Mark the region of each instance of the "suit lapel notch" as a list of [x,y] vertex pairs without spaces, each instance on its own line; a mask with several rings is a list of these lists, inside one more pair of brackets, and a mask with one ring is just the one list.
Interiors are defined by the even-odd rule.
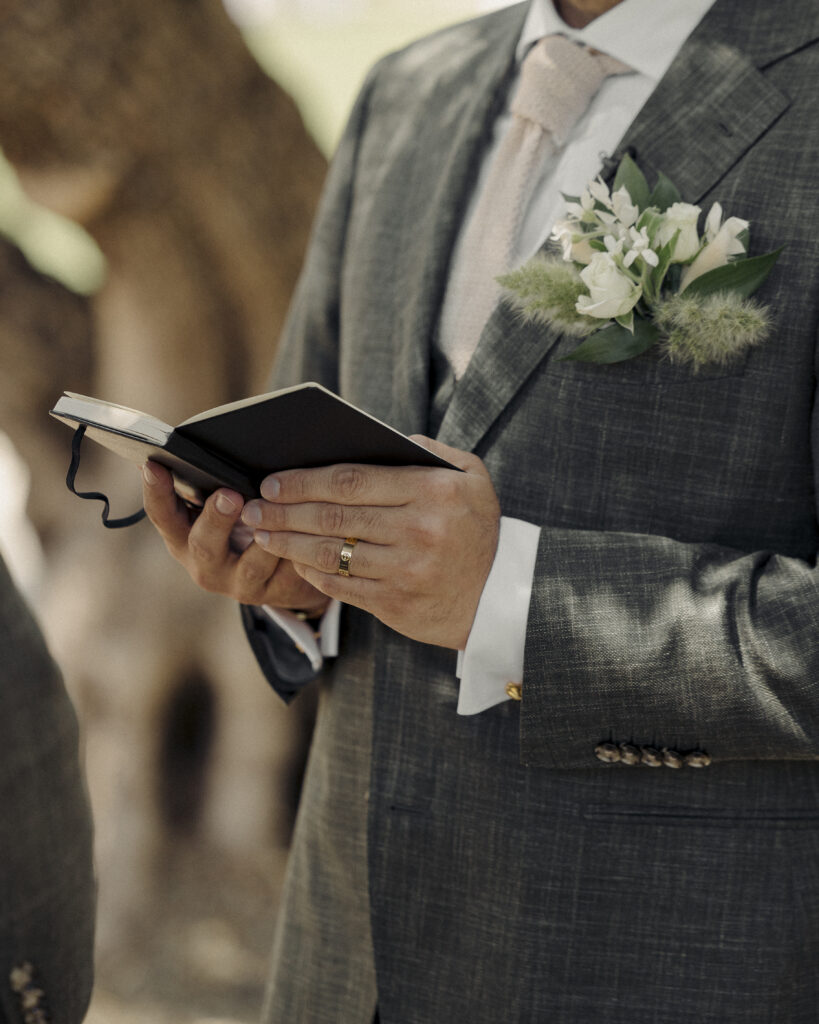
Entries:
[[685,47],[626,133],[611,163],[616,163],[624,152],[630,151],[650,180],[661,170],[676,184],[685,201],[698,203],[787,109],[790,100],[766,79],[743,54],[719,42],[692,40]]

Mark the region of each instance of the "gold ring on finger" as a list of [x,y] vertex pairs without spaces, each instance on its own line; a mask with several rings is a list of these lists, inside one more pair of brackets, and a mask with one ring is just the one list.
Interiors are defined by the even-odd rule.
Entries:
[[358,541],[358,538],[349,537],[345,539],[340,551],[337,573],[343,576],[350,576],[350,566],[354,548]]

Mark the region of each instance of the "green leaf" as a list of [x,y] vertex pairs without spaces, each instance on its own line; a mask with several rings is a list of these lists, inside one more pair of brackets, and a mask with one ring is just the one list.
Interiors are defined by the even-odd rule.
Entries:
[[593,250],[603,252],[607,251],[605,245],[603,241],[599,239],[589,239],[588,242],[589,245]]
[[669,268],[676,243],[681,231],[678,228],[668,242],[657,251],[658,259],[658,264],[656,268],[653,268],[650,274],[650,280],[654,297],[658,297],[664,280]]
[[744,297],[750,296],[763,284],[785,246],[763,255],[735,261],[714,269],[694,279],[686,288],[684,292],[705,296],[722,291],[736,292]]
[[580,197],[561,192],[562,198],[568,203],[573,203],[580,204]]
[[682,229],[677,229],[668,241],[658,251],[659,266],[670,263],[679,236]]
[[641,230],[644,226],[646,228],[649,238],[653,242],[655,237],[663,222],[663,218],[657,211],[652,208],[648,208],[642,212],[638,219],[636,225],[637,230]]
[[621,187],[625,187],[628,192],[632,202],[642,211],[650,205],[650,191],[644,175],[632,158],[627,153],[621,160],[615,176],[611,191],[613,193]]
[[650,321],[637,317],[634,327],[634,334],[618,324],[613,324],[589,336],[572,352],[561,360],[608,364],[629,360],[643,353],[656,342],[659,336],[659,330]]
[[660,172],[658,178],[657,182],[650,196],[649,204],[658,208],[661,213],[665,212],[671,205],[681,201],[681,197],[677,188],[664,173]]
[[633,333],[634,327],[634,310],[632,309],[626,314],[615,318],[616,322],[631,333]]

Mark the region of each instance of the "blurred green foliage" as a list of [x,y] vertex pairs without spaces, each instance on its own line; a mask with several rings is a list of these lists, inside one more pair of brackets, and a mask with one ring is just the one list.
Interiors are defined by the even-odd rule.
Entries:
[[32,265],[43,273],[55,278],[72,290],[80,294],[92,294],[102,285],[105,273],[105,259],[94,241],[79,225],[33,202],[23,192],[15,172],[0,152],[0,233],[18,246]]

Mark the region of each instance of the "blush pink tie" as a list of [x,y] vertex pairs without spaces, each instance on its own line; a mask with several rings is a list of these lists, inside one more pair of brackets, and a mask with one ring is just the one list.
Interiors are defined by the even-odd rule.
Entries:
[[595,53],[559,34],[543,38],[531,49],[522,64],[519,82],[510,105],[513,121],[496,152],[458,248],[442,311],[440,339],[457,379],[462,376],[501,292],[494,278],[509,270],[514,248],[537,176],[549,151],[561,149],[606,77],[629,70],[624,64],[604,54]]

